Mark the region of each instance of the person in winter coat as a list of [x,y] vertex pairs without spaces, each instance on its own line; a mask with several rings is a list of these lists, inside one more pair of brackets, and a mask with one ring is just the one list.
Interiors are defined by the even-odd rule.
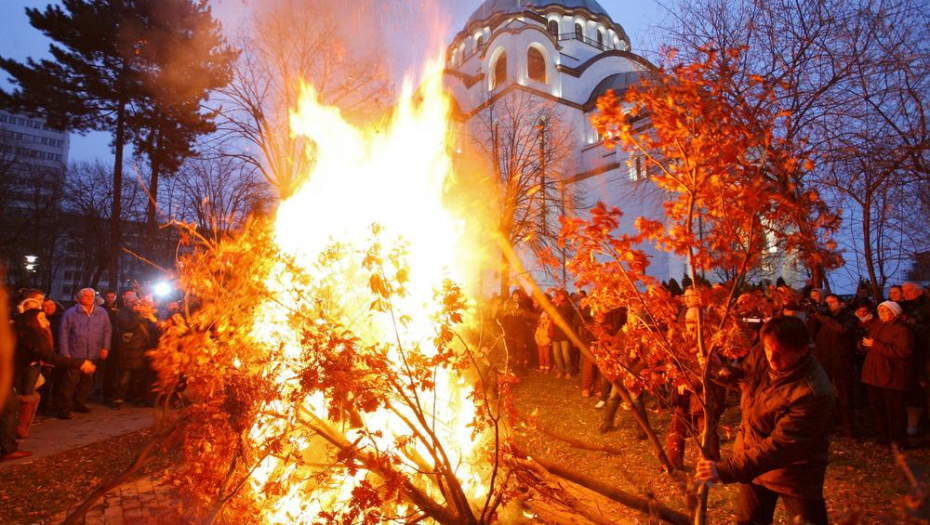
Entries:
[[159,332],[153,308],[137,299],[135,293],[122,295],[123,304],[116,314],[116,333],[120,341],[121,355],[118,380],[112,404],[112,409],[120,409],[131,391],[136,397],[138,402],[144,403],[147,394],[145,382],[146,352],[158,345]]
[[857,337],[858,320],[853,313],[846,309],[845,301],[834,294],[828,294],[825,300],[827,310],[814,310],[808,320],[808,326],[815,343],[814,354],[830,378],[836,392],[842,432],[848,435],[858,435],[850,410],[850,402],[853,397],[857,379],[855,371],[854,359]]
[[557,290],[554,302],[558,319],[552,319],[552,350],[555,363],[557,368],[555,378],[571,379],[571,344],[569,336],[563,326],[570,331],[574,321],[575,311],[568,294],[565,290]]
[[[108,357],[111,341],[111,326],[108,314],[95,304],[95,291],[91,288],[84,288],[77,295],[78,304],[66,311],[62,319],[59,335],[59,351],[63,356],[103,361]],[[66,369],[56,395],[58,403],[58,417],[62,419],[71,419],[71,408],[78,412],[90,412],[86,405],[93,385],[93,376],[83,375]]]
[[85,359],[64,357],[54,353],[49,325],[44,312],[39,309],[31,309],[18,316],[15,322],[17,342],[15,353],[13,391],[7,398],[0,416],[0,460],[10,460],[30,456],[29,452],[19,451],[16,441],[17,434],[21,437],[27,437],[37,403],[39,397],[34,393],[35,376],[29,374],[29,369],[40,361],[49,363],[62,368],[77,369],[84,374],[92,374],[95,369],[93,362]]
[[904,301],[898,304],[902,307],[904,313],[903,320],[911,332],[912,338],[912,353],[908,379],[908,390],[906,396],[908,422],[907,427],[908,435],[917,435],[919,428],[919,424],[927,412],[928,379],[930,379],[927,368],[930,351],[930,298],[921,284],[914,282],[905,282],[902,286]]
[[894,301],[885,301],[878,306],[879,321],[873,324],[859,345],[867,353],[862,373],[862,382],[867,386],[870,407],[872,411],[879,442],[880,444],[896,443],[902,447],[906,446],[907,438],[906,392],[908,385],[908,375],[909,359],[912,354],[912,338],[909,330],[900,317],[904,310]]
[[501,322],[510,362],[515,369],[522,370],[526,368],[529,362],[528,347],[529,334],[528,321],[529,316],[524,308],[525,301],[523,292],[517,288],[511,295],[509,299],[504,302],[501,313]]
[[534,299],[533,305],[534,311],[540,312],[535,325],[534,336],[534,341],[538,349],[539,371],[544,374],[548,374],[551,367],[551,319],[548,313],[541,306],[538,301]]
[[[704,406],[701,400],[704,393],[700,378],[693,376],[690,380],[691,387],[673,390],[670,400],[673,412],[666,440],[666,454],[673,467],[684,470],[685,447],[688,438],[702,435],[705,427],[705,419]],[[700,307],[690,307],[683,314],[685,344],[692,345],[693,355],[697,356],[697,337],[700,314]],[[726,407],[725,402],[726,393],[725,387],[713,383],[709,385],[715,402],[711,423],[715,429]],[[720,443],[718,433],[713,433],[706,447],[710,457],[714,459],[720,459]],[[682,371],[685,375],[691,372]]]
[[828,376],[809,349],[809,335],[805,323],[794,317],[778,317],[767,321],[760,331],[761,347],[755,347],[739,368],[723,368],[718,375],[720,382],[739,385],[741,392],[741,424],[732,455],[720,461],[703,460],[698,463],[695,479],[699,482],[741,483],[737,514],[737,523],[772,523],[777,500],[781,499],[788,513],[790,522],[801,520],[817,525],[827,525],[828,518],[823,492],[828,455],[830,430],[835,402],[832,386]]

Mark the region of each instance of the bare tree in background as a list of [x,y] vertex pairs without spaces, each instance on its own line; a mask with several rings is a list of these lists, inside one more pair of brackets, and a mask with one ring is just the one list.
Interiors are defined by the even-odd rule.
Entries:
[[[491,169],[489,185],[494,189],[493,202],[499,237],[515,250],[540,255],[547,250],[553,249],[560,229],[558,218],[576,207],[577,195],[566,189],[565,166],[571,151],[572,127],[566,122],[555,103],[519,89],[515,89],[490,101],[482,111],[469,122],[469,138]],[[501,295],[508,295],[511,275],[508,261],[506,255],[502,259],[500,289]]]
[[345,115],[358,117],[380,113],[391,98],[377,28],[361,22],[366,16],[375,17],[373,2],[353,7],[355,21],[346,18],[342,6],[323,0],[273,0],[262,4],[262,10],[256,13],[251,27],[240,36],[238,44],[243,52],[234,67],[233,81],[220,94],[220,131],[224,138],[246,142],[246,147],[235,156],[256,168],[284,199],[296,189],[312,158],[306,140],[292,135],[289,126],[289,111],[296,107],[302,81],[314,86],[324,104],[338,106]]
[[[0,138],[0,252],[7,267],[8,283],[49,289],[56,270],[55,245],[61,232],[60,209],[63,186],[63,167],[57,168],[27,156],[24,152],[30,150],[16,147],[17,142],[6,135]],[[25,266],[26,255],[38,257],[35,266],[31,269]]]
[[[832,208],[843,209],[848,225],[857,225],[848,250],[857,260],[857,269],[869,273],[876,296],[880,296],[883,282],[902,258],[908,258],[916,247],[902,241],[902,219],[920,194],[914,181],[926,177],[927,133],[925,109],[928,92],[926,31],[930,24],[930,16],[919,0],[766,0],[698,0],[678,3],[676,23],[666,29],[667,41],[687,57],[697,55],[702,47],[745,47],[739,70],[747,72],[731,86],[729,96],[742,97],[746,82],[754,76],[777,82],[781,87],[774,101],[790,113],[782,122],[780,133],[788,140],[807,142],[805,154],[813,163],[801,166],[783,182],[792,186],[798,199],[811,189],[825,193]],[[816,284],[835,261],[826,260],[810,268]],[[804,218],[798,218],[798,229],[806,228]],[[919,238],[912,230],[907,237]]]
[[[95,288],[108,267],[110,248],[109,226],[114,190],[112,170],[99,162],[71,164],[67,173],[62,202],[64,228],[62,239],[68,248],[67,252],[78,257],[78,281]],[[120,222],[127,226],[123,229],[120,245],[132,248],[134,244],[130,238],[134,223],[138,235],[137,244],[142,242],[142,228],[147,200],[146,194],[138,183],[126,183],[121,185],[122,201]],[[124,175],[125,181],[137,180],[133,177]],[[111,286],[117,285],[112,281]]]
[[177,210],[178,218],[195,223],[201,234],[208,238],[215,239],[221,238],[241,228],[248,217],[254,214],[261,214],[269,209],[272,198],[270,188],[255,166],[232,157],[220,156],[212,160],[195,159],[187,162],[180,171],[176,180],[175,189],[179,200]]

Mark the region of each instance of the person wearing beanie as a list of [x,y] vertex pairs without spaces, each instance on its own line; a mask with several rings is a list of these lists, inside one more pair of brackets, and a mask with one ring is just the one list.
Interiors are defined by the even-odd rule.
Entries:
[[909,330],[901,318],[903,311],[900,305],[893,301],[885,301],[878,306],[879,320],[871,325],[866,335],[859,343],[859,348],[867,354],[862,372],[862,383],[866,385],[868,392],[868,398],[880,444],[896,443],[900,447],[905,447],[907,443],[906,393],[908,384],[908,368],[912,351],[912,338]]

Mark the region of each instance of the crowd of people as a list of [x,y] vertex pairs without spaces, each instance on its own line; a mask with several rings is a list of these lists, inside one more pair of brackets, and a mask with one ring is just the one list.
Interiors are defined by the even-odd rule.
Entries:
[[[753,289],[738,297],[736,310],[755,344],[747,357],[732,363],[714,363],[720,369],[709,385],[717,402],[710,417],[719,420],[725,408],[727,385],[741,391],[740,425],[733,457],[721,458],[718,436],[712,434],[705,448],[708,458],[696,466],[699,481],[743,483],[739,506],[742,521],[770,523],[776,500],[781,497],[792,516],[800,516],[812,523],[827,523],[822,491],[830,435],[838,432],[861,441],[870,438],[880,445],[894,444],[903,449],[928,426],[928,355],[930,351],[930,297],[919,283],[910,282],[890,287],[888,300],[875,300],[865,284],[850,299],[811,287],[799,292],[783,286]],[[551,290],[546,294],[552,308],[545,308],[518,288],[508,297],[494,300],[490,314],[500,325],[508,363],[519,371],[533,369],[563,381],[580,376],[581,397],[597,399],[594,409],[604,409],[602,432],[612,431],[619,406],[625,405],[641,420],[649,421],[643,397],[627,396],[624,404],[617,394],[618,380],[611,381],[579,347],[592,344],[592,318],[582,291],[571,295],[563,290]],[[651,394],[653,404],[667,408],[672,413],[665,444],[665,454],[674,467],[683,468],[685,442],[702,434],[704,427],[701,381],[689,388],[670,388]],[[694,335],[702,306],[686,297],[694,289],[685,289],[679,319],[683,333]],[[599,321],[601,329],[616,333],[622,346],[627,314],[620,308]],[[645,438],[642,428],[635,426],[639,438]],[[626,367],[635,374],[636,361]]]
[[[890,287],[888,300],[874,300],[864,284],[851,299],[813,288],[798,293],[784,286],[751,289],[738,297],[734,311],[752,344],[747,356],[726,362],[714,353],[697,357],[701,368],[713,369],[712,382],[688,381],[686,386],[650,392],[653,404],[668,408],[672,415],[664,451],[672,467],[683,468],[687,441],[704,433],[707,414],[718,421],[726,408],[727,386],[740,391],[740,426],[731,457],[722,457],[716,433],[703,444],[705,453],[694,471],[701,482],[742,483],[738,513],[745,522],[769,523],[777,500],[781,498],[792,515],[816,524],[827,522],[822,492],[830,435],[835,431],[863,440],[870,426],[875,442],[907,449],[910,439],[928,429],[928,380],[930,345],[930,297],[918,282]],[[67,420],[91,410],[87,402],[93,397],[117,411],[128,402],[151,406],[154,375],[145,353],[156,346],[165,321],[179,308],[176,302],[167,304],[161,317],[152,297],[133,290],[96,292],[86,287],[75,296],[75,304],[67,310],[37,289],[19,290],[12,322],[16,339],[13,379],[0,416],[0,461],[29,456],[17,443],[28,436],[37,412]],[[536,299],[518,288],[509,297],[492,299],[488,313],[502,335],[503,362],[524,374],[532,369],[567,382],[580,375],[580,395],[604,411],[600,432],[612,432],[619,407],[625,406],[639,422],[648,423],[645,394],[637,396],[626,390],[616,370],[605,374],[590,351],[606,333],[631,356],[624,335],[642,321],[640,313],[618,308],[594,319],[583,291],[552,290]],[[694,287],[681,292],[679,319],[682,345],[697,338],[701,319],[713,313],[701,301]],[[624,364],[625,373],[636,374],[642,367],[636,358]],[[712,411],[704,412],[704,389],[715,400]],[[638,438],[646,439],[644,425],[634,425]]]
[[[128,402],[143,406],[153,404],[152,385],[154,375],[146,356],[147,351],[157,346],[160,332],[158,309],[151,295],[143,294],[134,289],[126,289],[120,294],[108,289],[99,296],[93,288],[84,288],[75,295],[73,306],[67,309],[38,289],[20,289],[14,299],[13,332],[16,339],[11,389],[7,394],[0,418],[0,461],[27,457],[30,453],[19,448],[19,441],[29,436],[31,426],[38,423],[37,414],[69,420],[77,413],[90,413],[89,400],[93,398],[117,411]],[[168,303],[164,313],[169,316],[178,303]]]

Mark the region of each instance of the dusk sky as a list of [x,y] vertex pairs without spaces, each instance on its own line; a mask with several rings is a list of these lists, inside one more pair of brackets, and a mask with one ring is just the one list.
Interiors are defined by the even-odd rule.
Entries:
[[[425,59],[436,52],[429,45],[411,46],[411,42],[429,42],[436,38],[434,26],[446,27],[442,41],[446,43],[462,28],[467,18],[481,4],[483,0],[377,0],[383,7],[384,17],[378,20],[387,33],[396,32],[404,37],[392,40],[390,54],[399,81],[406,71],[417,71]],[[41,8],[53,2],[49,0],[3,0],[0,5],[0,56],[23,60],[29,57],[43,58],[48,56],[49,40],[29,25],[25,12],[26,7]],[[650,29],[664,19],[667,10],[656,0],[598,0],[615,22],[623,26],[630,36],[634,52],[648,54],[652,49]],[[70,161],[88,161],[97,158],[110,162],[109,134],[103,133],[92,133],[85,136],[74,134],[71,138]],[[259,0],[212,0],[213,10],[231,36],[249,15],[253,5],[262,5]],[[357,3],[350,0],[332,0],[344,4],[348,14]],[[0,86],[7,90],[10,86],[6,77],[2,75]]]

